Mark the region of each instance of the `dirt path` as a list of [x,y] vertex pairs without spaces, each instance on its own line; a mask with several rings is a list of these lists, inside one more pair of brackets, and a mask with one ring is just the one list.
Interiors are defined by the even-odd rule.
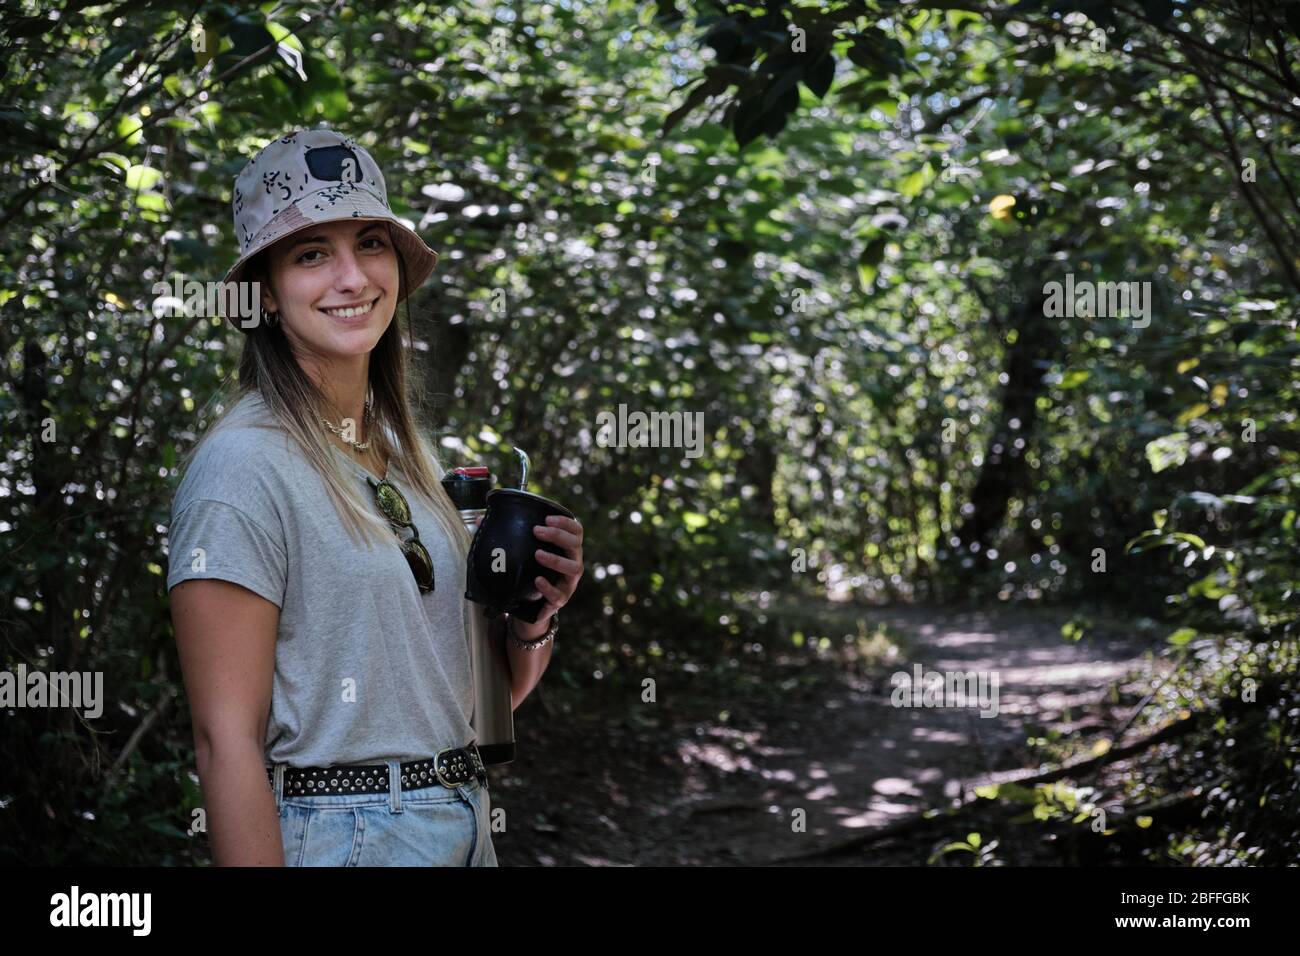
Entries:
[[[660,865],[766,863],[820,849],[927,808],[945,806],[988,772],[1032,765],[1036,759],[1027,741],[1050,730],[1090,740],[1090,732],[1114,727],[1124,718],[1109,701],[1112,686],[1150,673],[1143,651],[1152,644],[1121,623],[1098,629],[1083,643],[1067,643],[1059,633],[1069,614],[1045,609],[939,610],[911,607],[853,611],[871,626],[884,624],[899,643],[899,654],[879,673],[861,676],[829,668],[808,687],[797,676],[810,665],[768,662],[761,679],[791,690],[722,700],[692,695],[689,712],[673,709],[671,687],[662,688],[654,716],[638,701],[612,715],[607,703],[597,714],[544,713],[541,706],[517,714],[522,758],[493,776],[494,804],[507,809],[507,831],[494,837],[502,865]],[[981,717],[979,707],[892,707],[890,674],[919,665],[926,671],[997,673],[997,715]],[[924,863],[932,847],[905,842],[809,862],[825,865]],[[597,758],[592,771],[573,773],[583,758]],[[799,810],[806,822],[803,833],[792,827]]]

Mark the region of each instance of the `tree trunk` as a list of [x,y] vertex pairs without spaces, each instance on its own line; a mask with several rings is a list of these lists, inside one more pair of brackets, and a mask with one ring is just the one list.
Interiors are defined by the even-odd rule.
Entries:
[[[1022,291],[1012,308],[1007,325],[1018,332],[1015,342],[1008,348],[1004,370],[1008,379],[1001,392],[999,415],[988,444],[979,476],[969,499],[972,510],[965,514],[956,533],[959,542],[957,560],[967,556],[977,557],[987,551],[1005,519],[1010,499],[1026,487],[1028,475],[1025,454],[1031,445],[1037,425],[1037,400],[1044,390],[1043,379],[1047,368],[1063,349],[1055,322],[1043,316],[1045,298],[1040,285]],[[1023,440],[1023,448],[1015,448],[1016,439]]]

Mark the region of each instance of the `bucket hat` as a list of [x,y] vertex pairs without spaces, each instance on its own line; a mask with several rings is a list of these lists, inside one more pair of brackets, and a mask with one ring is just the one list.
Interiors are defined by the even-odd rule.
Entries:
[[[314,224],[347,219],[386,221],[394,225],[392,237],[404,264],[406,284],[397,297],[399,303],[429,277],[439,257],[411,228],[398,219],[389,207],[384,176],[368,151],[351,138],[324,128],[292,132],[263,147],[237,175],[232,203],[235,230],[240,250],[239,258],[223,278],[227,284],[244,281],[248,260],[280,239]],[[228,316],[230,322],[247,333],[238,316]]]

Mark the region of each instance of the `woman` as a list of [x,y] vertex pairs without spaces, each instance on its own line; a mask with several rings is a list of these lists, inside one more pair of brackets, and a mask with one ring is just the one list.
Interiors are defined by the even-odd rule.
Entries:
[[[246,335],[237,388],[224,414],[192,451],[172,507],[168,585],[174,625],[194,726],[196,753],[214,859],[220,865],[495,865],[486,774],[472,740],[472,691],[464,596],[468,534],[440,482],[444,468],[420,433],[407,391],[407,357],[394,309],[428,277],[438,256],[389,211],[383,176],[364,147],[328,129],[293,133],[268,145],[238,175],[233,206],[241,253],[225,282],[257,282],[259,313],[229,317]],[[567,558],[538,549],[539,561],[563,575],[555,586],[539,576],[535,587],[547,602],[534,625],[510,619],[507,641],[514,707],[535,687],[549,661],[559,610],[572,597],[582,573],[582,525],[554,517],[533,534],[562,548]]]

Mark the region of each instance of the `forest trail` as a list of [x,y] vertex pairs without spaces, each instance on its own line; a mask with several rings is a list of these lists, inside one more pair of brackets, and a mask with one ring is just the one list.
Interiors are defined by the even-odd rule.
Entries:
[[[849,609],[871,627],[883,624],[899,645],[899,656],[866,677],[840,671],[814,695],[768,695],[754,701],[692,701],[693,712],[721,703],[729,712],[725,721],[670,712],[670,719],[605,729],[607,745],[594,739],[599,723],[586,728],[585,745],[578,739],[579,717],[567,733],[547,734],[537,745],[571,769],[578,754],[562,757],[554,746],[562,736],[587,759],[610,753],[601,769],[560,782],[561,773],[527,771],[519,760],[501,786],[493,782],[495,805],[529,804],[523,831],[495,837],[502,865],[717,865],[789,863],[804,865],[923,864],[932,847],[905,840],[828,856],[820,852],[923,810],[949,805],[992,772],[1037,765],[1027,740],[1050,730],[1092,741],[1098,732],[1119,728],[1129,712],[1111,703],[1113,686],[1148,678],[1153,664],[1143,653],[1155,643],[1121,621],[1098,626],[1080,643],[1065,642],[1060,630],[1071,614],[1061,609],[1000,607],[984,610],[893,607]],[[981,716],[981,706],[894,707],[890,676],[920,664],[924,671],[997,673],[996,715]],[[797,809],[805,813],[804,833],[792,827]],[[843,615],[846,609],[828,604],[826,613]],[[541,755],[530,754],[526,763],[535,769]]]

